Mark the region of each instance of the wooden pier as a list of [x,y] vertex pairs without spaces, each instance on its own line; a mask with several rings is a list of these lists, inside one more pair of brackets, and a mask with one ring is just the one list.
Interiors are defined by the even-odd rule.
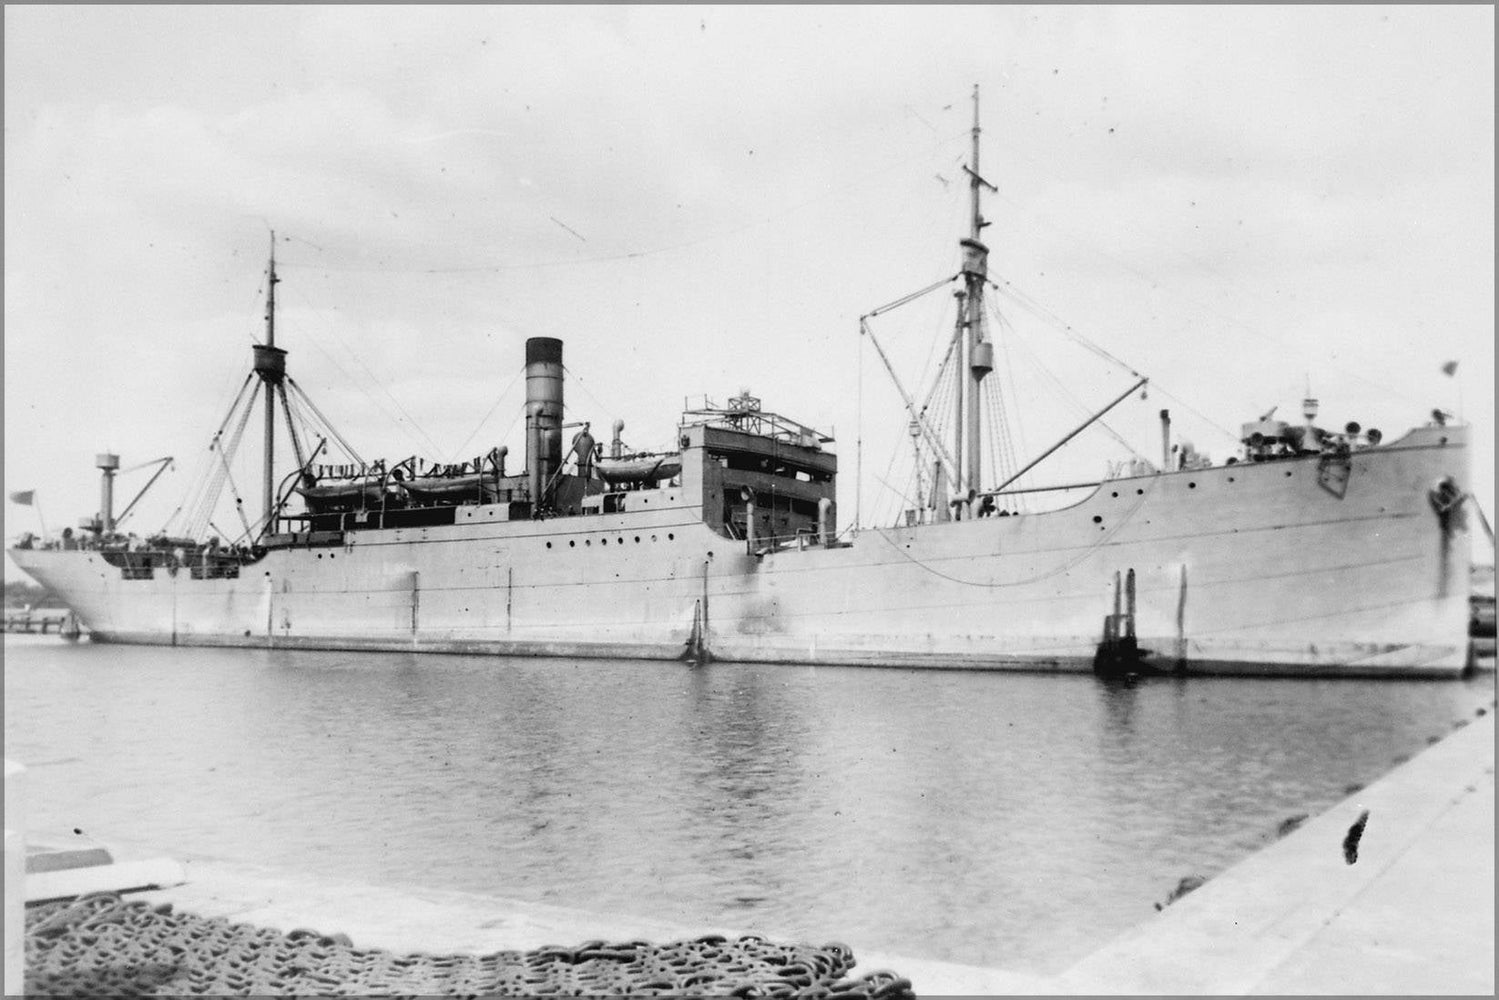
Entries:
[[61,610],[14,611],[8,609],[5,613],[5,633],[77,635],[79,631],[79,626],[76,618],[71,611]]

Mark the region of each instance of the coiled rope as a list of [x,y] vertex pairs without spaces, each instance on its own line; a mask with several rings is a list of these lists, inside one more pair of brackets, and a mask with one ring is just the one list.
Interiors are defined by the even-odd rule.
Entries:
[[502,951],[489,954],[402,954],[353,946],[347,937],[299,930],[284,934],[276,930],[173,911],[171,905],[122,900],[117,893],[102,893],[26,907],[26,992],[27,996],[134,997],[201,995],[346,995],[591,996],[624,994],[894,1000],[915,997],[909,981],[883,970],[852,980],[842,978],[855,965],[852,951],[839,943],[819,947],[781,944],[750,936],[735,939],[713,936],[672,943],[590,941],[574,948],[546,946],[532,951]]

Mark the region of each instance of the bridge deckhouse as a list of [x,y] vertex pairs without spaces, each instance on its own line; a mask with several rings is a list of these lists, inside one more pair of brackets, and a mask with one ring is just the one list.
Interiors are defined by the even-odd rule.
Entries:
[[761,410],[760,400],[745,393],[730,400],[726,408],[703,401],[703,406],[685,411],[679,433],[684,493],[701,499],[703,520],[711,529],[735,540],[752,540],[756,546],[784,544],[812,538],[831,537],[836,531],[836,454],[823,449],[833,438],[785,417]]

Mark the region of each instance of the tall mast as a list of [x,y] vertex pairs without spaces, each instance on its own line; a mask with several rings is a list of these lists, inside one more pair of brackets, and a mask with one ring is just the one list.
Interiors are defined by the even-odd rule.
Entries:
[[285,372],[286,351],[275,346],[275,287],[279,280],[275,268],[275,237],[272,231],[271,240],[266,317],[266,344],[254,346],[254,370],[265,385],[264,453],[263,486],[264,533],[273,533],[276,527],[274,520],[274,419],[277,390],[281,388]]
[[976,241],[980,240],[981,230],[985,224],[981,213],[980,192],[981,177],[980,172],[980,144],[981,128],[979,106],[979,87],[975,83],[973,93],[973,123],[971,131],[972,145],[972,165],[969,172],[971,177],[971,225],[970,238]]
[[[953,430],[954,436],[953,463],[954,467],[952,489],[958,496],[966,496],[965,479],[966,452],[965,447],[966,424],[965,419],[965,399],[969,377],[964,363],[968,318],[965,290],[958,290],[954,294],[957,305],[953,345],[955,353]],[[954,511],[954,517],[962,518],[964,507],[960,504]],[[949,497],[943,497],[942,502],[947,504]]]
[[971,229],[968,237],[960,241],[963,251],[963,272],[967,294],[959,310],[966,308],[966,313],[959,313],[966,328],[965,344],[967,405],[959,416],[960,425],[966,417],[966,458],[963,481],[956,484],[958,491],[965,495],[969,489],[981,489],[981,411],[980,400],[981,382],[994,366],[992,345],[984,336],[983,290],[987,274],[987,248],[981,240],[981,230],[989,224],[982,216],[980,201],[980,187],[997,190],[979,174],[980,146],[979,87],[975,83],[973,93],[974,114],[972,130],[972,166],[964,168],[970,177],[971,199]]

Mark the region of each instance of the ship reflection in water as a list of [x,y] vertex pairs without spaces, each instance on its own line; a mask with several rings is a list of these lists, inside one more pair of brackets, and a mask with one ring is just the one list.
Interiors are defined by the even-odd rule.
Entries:
[[1183,875],[1214,873],[1272,839],[1282,819],[1329,806],[1491,702],[1493,674],[1459,682],[1168,678],[1106,683],[1090,676],[462,657],[91,646],[23,638],[6,639],[6,756],[31,765],[29,815],[33,830],[82,829],[90,835],[364,881],[455,889],[774,935],[1022,970],[1058,970],[1143,918]]

